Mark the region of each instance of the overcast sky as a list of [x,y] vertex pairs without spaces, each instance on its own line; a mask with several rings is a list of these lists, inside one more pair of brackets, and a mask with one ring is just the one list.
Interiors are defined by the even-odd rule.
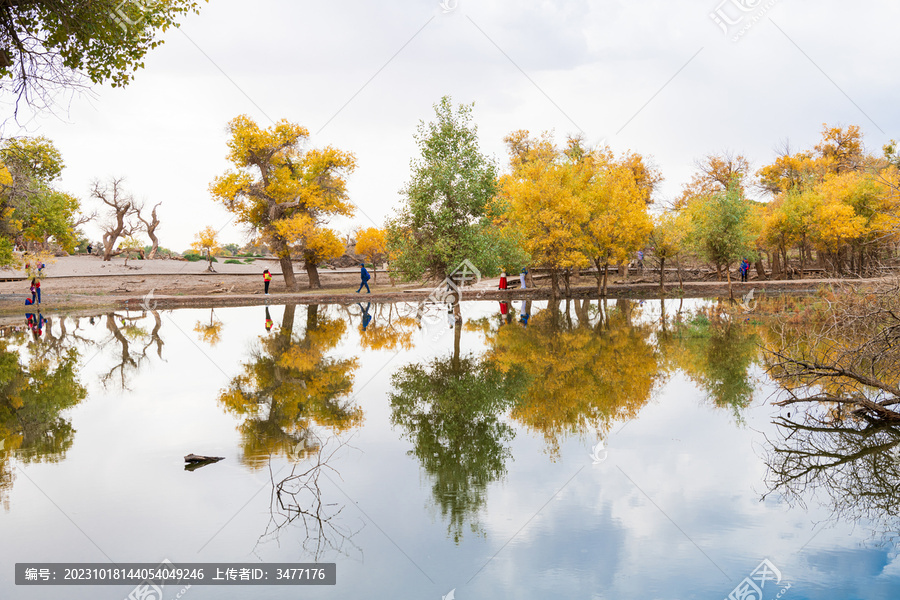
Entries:
[[208,183],[227,169],[225,125],[243,112],[265,127],[284,117],[311,130],[310,146],[333,145],[357,154],[358,168],[349,181],[350,197],[359,208],[355,221],[337,224],[342,230],[382,223],[398,204],[416,149],[413,137],[418,121],[433,116],[432,105],[447,93],[458,103],[474,103],[482,149],[507,168],[503,137],[514,129],[553,130],[559,139],[580,131],[590,143],[606,140],[617,153],[630,149],[651,156],[666,178],[659,199],[672,198],[691,175],[695,159],[724,149],[746,154],[756,168],[772,160],[774,146],[787,138],[796,149],[815,145],[823,123],[862,126],[868,150],[876,152],[898,132],[895,27],[900,18],[900,3],[878,0],[860,3],[787,0],[546,1],[468,0],[364,1],[213,0],[164,37],[166,43],[147,57],[146,66],[126,89],[97,86],[93,98],[77,97],[54,116],[19,117],[25,128],[7,124],[3,135],[44,134],[58,144],[67,165],[60,187],[86,200],[92,179],[123,175],[136,196],[161,205],[161,244],[181,252],[203,226],[222,228],[223,242],[244,242],[244,232],[229,223],[230,215],[210,199]]

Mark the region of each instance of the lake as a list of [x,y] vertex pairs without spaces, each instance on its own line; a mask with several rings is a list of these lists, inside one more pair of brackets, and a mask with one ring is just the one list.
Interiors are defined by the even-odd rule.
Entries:
[[[286,306],[138,311],[25,321],[0,337],[0,418],[0,578],[0,598],[126,599],[134,586],[16,587],[13,566],[17,562],[161,563],[336,562],[337,585],[293,587],[166,586],[164,598],[584,598],[746,598],[756,584],[763,599],[898,598],[900,590],[895,514],[864,494],[850,495],[850,487],[776,487],[782,456],[799,438],[772,422],[784,410],[770,404],[778,388],[767,376],[761,347],[773,340],[772,328],[752,313],[724,315],[712,300],[610,301],[596,302],[462,303],[455,313],[437,305],[420,312],[413,304]],[[225,459],[186,470],[183,456],[192,453]],[[834,467],[833,483],[864,468],[851,460]],[[898,488],[895,469],[876,465],[890,475],[881,494]],[[842,499],[866,517],[835,510]]]

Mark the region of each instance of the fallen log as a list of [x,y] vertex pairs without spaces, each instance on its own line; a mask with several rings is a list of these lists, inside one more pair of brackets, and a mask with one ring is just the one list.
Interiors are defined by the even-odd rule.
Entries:
[[224,459],[224,457],[205,456],[193,454],[189,454],[184,457],[185,463],[210,462],[217,462]]
[[187,463],[184,468],[186,470],[191,471],[222,460],[225,458],[223,457],[205,456],[190,454],[184,457],[185,462]]

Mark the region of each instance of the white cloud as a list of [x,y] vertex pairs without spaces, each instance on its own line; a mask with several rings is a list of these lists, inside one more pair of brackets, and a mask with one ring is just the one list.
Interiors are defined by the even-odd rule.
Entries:
[[[590,142],[607,137],[616,151],[631,149],[654,157],[667,179],[660,193],[671,198],[690,177],[694,159],[724,149],[745,153],[758,167],[771,159],[773,146],[788,137],[796,147],[814,145],[823,122],[861,125],[873,151],[896,134],[898,122],[892,103],[899,89],[891,67],[893,31],[900,7],[884,0],[855,6],[833,0],[812,4],[780,0],[737,43],[727,40],[709,16],[718,2],[624,2],[460,1],[456,9],[444,15],[437,1],[304,3],[273,1],[250,4],[215,0],[166,36],[166,44],[153,52],[132,85],[122,90],[98,87],[95,100],[75,98],[65,122],[45,115],[30,124],[29,131],[49,136],[59,144],[68,165],[63,184],[69,191],[86,197],[91,178],[125,174],[134,192],[155,202],[162,200],[162,244],[182,250],[202,225],[222,225],[230,217],[208,197],[208,183],[227,168],[224,126],[235,115],[247,112],[262,124],[285,117],[311,129],[314,145],[333,144],[356,153],[360,164],[349,185],[353,200],[379,224],[392,211],[416,150],[412,137],[418,120],[431,117],[431,105],[448,92],[459,102],[474,102],[483,149],[505,164],[504,135],[513,129],[554,130],[560,136],[582,129]],[[237,240],[241,232],[229,225],[224,237]]]

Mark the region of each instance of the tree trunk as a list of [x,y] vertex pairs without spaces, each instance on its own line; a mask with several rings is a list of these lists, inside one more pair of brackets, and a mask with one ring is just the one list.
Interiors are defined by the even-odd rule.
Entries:
[[665,303],[664,298],[660,298],[660,306],[661,314],[660,318],[661,328],[664,334],[666,333],[666,328],[667,322],[666,324]]
[[730,269],[728,265],[726,265],[726,274],[727,278],[729,295],[732,302],[734,301],[734,297],[733,293],[731,275]]
[[460,303],[456,302],[453,307],[454,329],[454,352],[452,360],[452,368],[454,372],[458,373],[460,369],[461,341],[462,324]]
[[103,261],[110,261],[111,257],[115,255],[114,252],[115,243],[118,238],[118,233],[104,233],[103,238],[104,250]]
[[661,294],[665,295],[664,278],[664,273],[665,257],[660,257],[660,290]]
[[[318,304],[313,304],[308,306],[307,305],[306,324],[306,332],[315,331],[318,327]],[[287,305],[285,308],[285,313],[282,328],[283,329],[289,326],[291,331],[293,328],[294,312],[296,305]]]
[[322,288],[320,281],[318,273],[317,267],[314,261],[306,260],[305,263],[305,268],[308,275],[310,289],[318,288]]
[[679,282],[679,285],[682,291],[684,289],[683,285],[683,281],[682,270],[680,263],[680,255],[676,255],[676,265]]
[[556,299],[560,296],[559,291],[558,273],[556,269],[551,269],[551,292],[552,298]]
[[806,263],[806,254],[804,245],[801,245],[800,250],[800,268],[799,277],[802,281],[804,274]]
[[281,266],[281,272],[284,277],[284,285],[289,292],[297,291],[297,281],[294,277],[294,263],[292,263],[290,255],[286,256],[283,256],[277,260]]
[[603,272],[603,268],[598,259],[594,259],[593,261],[596,269],[597,289],[598,296],[602,296],[604,287],[603,286],[604,276]]
[[602,291],[601,296],[606,297],[608,288],[609,267],[609,263],[607,261],[604,265],[604,269]]
[[153,233],[148,232],[148,236],[150,237],[151,241],[151,249],[148,255],[148,259],[151,260],[155,258],[158,248],[158,240],[157,236]]
[[759,258],[754,263],[757,274],[759,280],[767,280],[768,278],[761,258]]
[[580,301],[576,301],[575,308],[576,315],[579,321],[579,325],[583,326],[587,324],[589,320],[589,314],[588,309],[590,305],[590,299],[584,299]]

